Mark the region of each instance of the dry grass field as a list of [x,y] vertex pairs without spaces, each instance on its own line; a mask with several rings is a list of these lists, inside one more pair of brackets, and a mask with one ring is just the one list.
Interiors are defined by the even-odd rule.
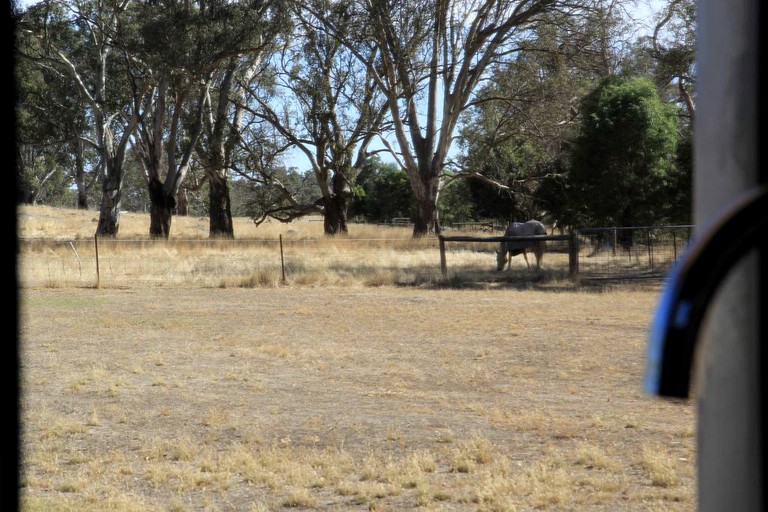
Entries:
[[[276,511],[280,510],[473,511],[688,511],[696,509],[695,409],[692,402],[670,402],[646,395],[642,390],[647,330],[659,289],[658,282],[581,287],[557,278],[479,286],[366,278],[365,274],[334,281],[331,266],[322,278],[238,282],[227,279],[192,285],[183,280],[157,285],[69,286],[65,282],[21,280],[20,343],[22,446],[21,502],[23,511]],[[45,237],[92,236],[94,212],[84,212],[21,209],[19,235]],[[123,217],[126,233],[132,216],[146,229],[146,216],[131,214]],[[34,226],[34,219],[44,219],[48,227]]]

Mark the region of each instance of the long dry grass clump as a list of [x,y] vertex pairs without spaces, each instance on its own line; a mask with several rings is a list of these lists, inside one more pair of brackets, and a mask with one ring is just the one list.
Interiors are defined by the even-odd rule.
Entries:
[[148,214],[122,213],[119,236],[115,239],[94,239],[97,212],[23,206],[19,210],[19,234],[21,241],[19,273],[21,282],[28,287],[121,287],[186,285],[212,287],[274,287],[284,285],[321,286],[338,285],[351,286],[418,285],[477,283],[489,284],[528,272],[524,279],[559,280],[566,277],[568,265],[566,254],[553,252],[546,255],[547,273],[530,274],[522,256],[515,258],[516,272],[495,273],[495,243],[464,243],[447,245],[448,273],[443,275],[437,237],[413,239],[411,227],[363,224],[350,224],[348,235],[324,236],[321,219],[310,217],[288,224],[272,221],[256,226],[250,219],[238,218],[234,221],[236,238],[232,240],[210,240],[206,218],[176,217],[172,225],[172,235],[169,240],[151,240],[147,235],[149,220]]
[[645,395],[641,387],[647,325],[655,296],[651,291],[468,290],[389,287],[328,287],[140,289],[31,289],[22,292],[22,510],[134,511],[191,510],[489,510],[695,511],[695,416],[691,402],[667,402]]

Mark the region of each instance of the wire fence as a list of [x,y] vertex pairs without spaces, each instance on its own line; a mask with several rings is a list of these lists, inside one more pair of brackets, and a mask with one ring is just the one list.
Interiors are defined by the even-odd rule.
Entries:
[[347,239],[340,237],[317,239],[280,238],[266,240],[128,240],[124,239],[64,240],[27,239],[19,241],[18,275],[20,284],[27,287],[107,286],[116,287],[188,285],[201,286],[245,286],[266,285],[288,282],[332,281],[342,279],[383,279],[387,276],[397,282],[430,281],[439,275],[438,241],[432,238],[416,239]]
[[[497,236],[486,236],[486,231],[480,235],[444,244],[442,256],[438,237],[365,239],[340,237],[306,238],[282,237],[268,240],[90,239],[67,240],[19,239],[18,277],[20,285],[26,287],[120,287],[185,285],[192,286],[269,286],[287,282],[301,284],[354,282],[370,285],[436,283],[447,279],[486,282],[512,279],[532,279],[543,274],[555,278],[572,278],[574,263],[570,237],[551,237],[539,272],[529,254],[530,269],[521,256],[513,258],[509,270],[496,271]],[[664,226],[660,227],[616,228],[578,230],[578,279],[616,279],[662,277],[682,252],[691,234],[691,226]]]
[[618,277],[625,278],[664,277],[674,262],[678,259],[690,240],[693,230],[693,225],[675,225],[671,226],[650,226],[579,229],[580,267],[582,274],[591,279],[612,278]]

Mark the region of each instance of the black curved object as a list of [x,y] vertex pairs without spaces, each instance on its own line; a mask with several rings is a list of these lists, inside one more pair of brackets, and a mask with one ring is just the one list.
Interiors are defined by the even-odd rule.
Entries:
[[716,223],[693,240],[670,272],[655,313],[649,336],[648,356],[645,381],[646,392],[669,398],[689,398],[694,353],[698,334],[708,306],[720,283],[732,267],[749,251],[764,243],[768,234],[768,188],[761,187],[746,194],[734,203]]

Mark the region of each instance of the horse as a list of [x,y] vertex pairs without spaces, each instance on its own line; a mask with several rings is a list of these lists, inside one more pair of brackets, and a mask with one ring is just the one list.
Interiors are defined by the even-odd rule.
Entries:
[[[497,252],[497,270],[502,271],[507,266],[511,265],[511,257],[522,254],[530,270],[530,264],[527,257],[527,250],[532,249],[536,258],[536,268],[540,270],[540,264],[545,248],[545,243],[542,241],[518,241],[506,242],[502,241]],[[533,219],[523,223],[517,222],[510,222],[504,234],[504,237],[545,235],[547,234],[545,226],[540,222]]]

